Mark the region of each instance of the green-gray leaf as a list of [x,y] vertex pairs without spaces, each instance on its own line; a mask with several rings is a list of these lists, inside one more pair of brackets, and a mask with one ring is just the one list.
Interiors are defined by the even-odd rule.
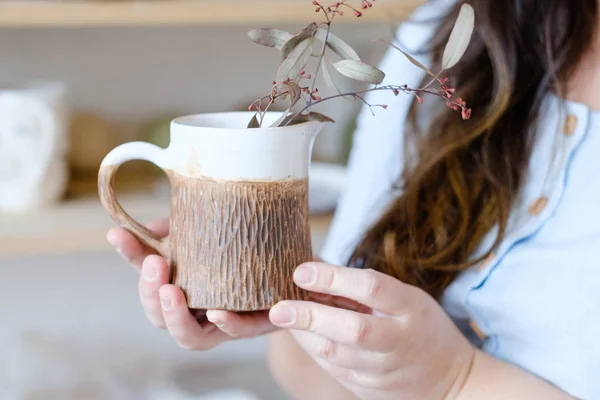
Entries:
[[334,68],[339,72],[344,75],[355,80],[373,84],[379,84],[384,80],[385,76],[384,72],[375,67],[372,66],[361,61],[351,60],[342,60],[333,64]]
[[335,90],[338,94],[342,93],[335,83],[328,65],[328,60],[324,57],[322,60],[321,64],[323,72],[323,77],[325,82],[331,89]]
[[249,123],[247,127],[247,128],[251,129],[252,128],[259,128],[260,125],[257,116],[259,114],[255,114]]
[[261,45],[274,48],[281,49],[285,43],[294,36],[290,33],[282,30],[276,29],[264,28],[262,29],[253,29],[248,32],[248,37],[254,42]]
[[318,25],[313,22],[305,28],[298,34],[288,39],[286,43],[282,46],[281,51],[281,59],[285,60],[292,51],[301,43],[308,39],[314,38],[315,33],[318,29]]
[[421,63],[406,52],[402,50],[402,49],[390,42],[386,41],[382,39],[379,39],[379,41],[382,41],[388,44],[400,52],[414,65],[418,67],[426,72],[433,77],[436,77],[436,75]]
[[283,123],[288,117],[288,115],[291,109],[291,107],[289,107],[270,127],[277,127],[283,125]]
[[317,112],[309,112],[305,114],[297,114],[289,115],[281,124],[281,126],[286,126],[298,124],[310,121],[329,122],[335,122],[333,119]]
[[313,120],[321,122],[330,122],[334,123],[335,121],[331,118],[327,116],[317,112],[310,112],[306,115],[307,120]]
[[291,81],[284,84],[288,87],[288,91],[290,99],[290,108],[292,107],[300,100],[302,91],[301,87],[295,82]]
[[360,61],[360,57],[353,48],[342,39],[329,30],[329,35],[326,28],[319,28],[316,34],[316,36],[321,42],[325,43],[327,37],[327,46],[332,49],[335,53],[344,59],[349,59],[353,60]]
[[442,59],[442,69],[448,69],[457,64],[464,54],[470,41],[474,28],[474,11],[472,7],[466,3],[461,6],[460,11],[444,51]]
[[312,46],[314,39],[311,38],[303,41],[297,46],[294,49],[281,64],[276,75],[276,82],[280,83],[284,82],[288,78],[294,80],[298,78],[301,72],[305,67],[309,61],[312,53]]

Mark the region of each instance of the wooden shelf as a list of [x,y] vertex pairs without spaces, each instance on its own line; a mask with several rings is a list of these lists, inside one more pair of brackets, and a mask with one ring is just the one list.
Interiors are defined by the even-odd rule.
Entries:
[[[110,228],[116,226],[100,203],[97,196],[91,194],[64,201],[50,209],[20,216],[0,216],[0,257],[29,256],[72,254],[90,252],[115,251],[106,240],[106,234]],[[149,190],[119,194],[119,201],[127,212],[143,224],[169,215],[169,201],[155,195]],[[318,247],[328,231],[331,215],[312,216],[311,225],[314,243]]]
[[[193,25],[241,24],[288,23],[306,23],[315,19],[314,7],[309,0],[146,0],[137,1],[113,0],[63,1],[55,0],[5,0],[0,3],[0,27],[81,27],[104,26]],[[373,8],[364,13],[362,18],[355,18],[351,14],[337,19],[337,23],[386,22],[404,19],[424,0],[379,0]]]

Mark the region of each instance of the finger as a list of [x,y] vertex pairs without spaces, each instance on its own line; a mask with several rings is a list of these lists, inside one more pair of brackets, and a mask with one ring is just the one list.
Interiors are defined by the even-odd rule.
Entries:
[[355,347],[340,344],[328,338],[304,331],[292,331],[292,334],[300,346],[310,355],[314,358],[328,363],[336,367],[358,371],[368,372],[374,374],[386,374],[396,369],[395,356],[393,352],[387,353],[383,353],[359,349]]
[[209,310],[207,313],[208,320],[214,324],[222,331],[233,338],[250,338],[266,334],[277,329],[270,321],[268,317],[268,311],[264,311],[252,313],[244,313],[244,314],[215,310]]
[[189,311],[183,292],[177,287],[173,285],[165,285],[160,288],[159,292],[164,321],[169,332],[179,346],[185,349],[192,350],[208,350],[231,338],[212,324],[200,325]]
[[149,256],[144,261],[142,265],[138,288],[141,303],[147,318],[155,327],[163,329],[166,327],[163,317],[159,296],[159,291],[160,287],[168,283],[169,275],[168,267],[164,259],[158,256]]
[[372,310],[368,307],[357,302],[356,301],[344,298],[345,297],[334,296],[333,298],[332,305],[338,308],[343,308],[348,310],[355,311],[360,313],[364,313],[371,314]]
[[282,328],[302,330],[317,334],[339,343],[365,349],[385,352],[394,350],[402,333],[402,328],[399,322],[390,318],[382,318],[347,310],[331,307],[316,303],[299,301],[286,301],[276,304],[270,311],[270,319],[273,324]]
[[313,360],[329,375],[336,379],[341,384],[345,387],[354,392],[360,391],[364,395],[369,396],[363,398],[374,398],[372,394],[364,390],[375,390],[379,393],[381,393],[382,384],[393,385],[398,379],[393,372],[382,376],[366,371],[355,370],[337,366],[322,359],[313,357]]
[[[124,228],[112,228],[107,234],[107,239],[116,249],[126,261],[133,265],[136,269],[140,269],[145,258],[149,255],[156,254],[156,251],[144,245],[136,239],[136,237]],[[152,231],[155,232],[158,236],[163,237],[167,236],[169,232],[169,219],[161,219],[150,223],[146,226]]]
[[415,289],[388,275],[372,270],[364,270],[319,263],[306,263],[299,266],[294,273],[294,282],[303,289],[347,298],[353,300],[370,308],[391,315],[400,314],[405,308],[411,295]]

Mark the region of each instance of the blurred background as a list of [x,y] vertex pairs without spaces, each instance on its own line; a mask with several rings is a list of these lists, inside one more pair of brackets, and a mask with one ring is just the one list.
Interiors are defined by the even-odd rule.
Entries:
[[[271,379],[265,361],[265,338],[230,343],[206,353],[191,353],[178,348],[166,333],[155,329],[145,319],[137,297],[137,273],[122,260],[107,243],[104,236],[113,223],[98,201],[95,176],[103,156],[120,143],[137,139],[168,146],[168,123],[176,116],[195,113],[243,110],[254,100],[268,93],[278,65],[278,51],[252,44],[245,34],[252,27],[274,27],[296,32],[316,18],[311,0],[172,0],[120,1],[1,0],[0,4],[0,306],[0,400],[201,399],[286,399]],[[311,203],[313,239],[316,253],[322,244],[344,176],[344,169],[359,103],[340,100],[328,103],[319,110],[337,120],[318,136],[311,175]],[[386,48],[371,41],[376,38],[391,39],[394,27],[420,2],[415,0],[379,0],[360,20],[349,15],[338,19],[332,30],[351,44],[366,62],[376,64]],[[163,173],[145,163],[130,162],[119,173],[117,191],[125,209],[143,223],[169,215],[169,202]],[[340,80],[339,87],[351,90],[348,81]]]

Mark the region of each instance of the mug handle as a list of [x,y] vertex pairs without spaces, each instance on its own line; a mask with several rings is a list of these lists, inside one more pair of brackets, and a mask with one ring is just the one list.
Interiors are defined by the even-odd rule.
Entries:
[[146,142],[131,142],[120,145],[107,154],[100,167],[98,175],[98,187],[100,200],[103,206],[111,216],[115,222],[135,236],[140,242],[153,249],[164,258],[169,260],[169,241],[167,237],[163,239],[128,215],[119,203],[115,191],[114,185],[116,174],[122,164],[129,161],[140,160],[151,162],[164,170],[168,167],[167,150],[157,146]]

